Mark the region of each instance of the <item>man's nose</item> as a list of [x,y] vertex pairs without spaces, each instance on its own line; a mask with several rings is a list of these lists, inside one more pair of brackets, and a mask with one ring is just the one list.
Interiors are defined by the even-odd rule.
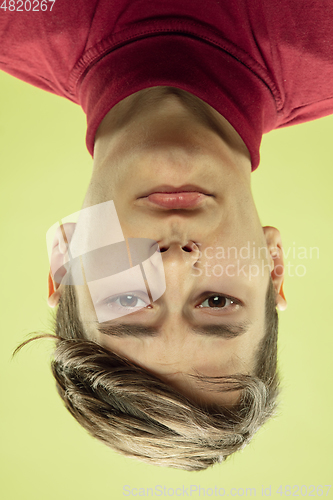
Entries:
[[184,242],[177,241],[169,242],[165,240],[158,241],[158,243],[160,252],[163,253],[163,261],[168,263],[175,262],[180,262],[187,266],[192,266],[199,260],[200,256],[200,252],[198,244],[192,241],[182,241]]
[[168,322],[173,322],[178,323],[188,297],[188,295],[193,284],[193,278],[191,275],[195,276],[192,269],[198,261],[201,254],[198,246],[195,242],[186,240],[184,241],[158,240],[159,250],[162,254],[163,263],[165,274],[165,279],[166,289],[162,299],[167,310]]

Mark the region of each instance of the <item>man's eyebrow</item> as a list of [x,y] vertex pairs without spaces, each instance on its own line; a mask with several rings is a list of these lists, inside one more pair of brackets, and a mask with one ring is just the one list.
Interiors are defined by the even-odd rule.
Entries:
[[[121,337],[131,336],[139,338],[157,336],[159,332],[153,327],[138,323],[132,324],[116,323],[112,321],[108,321],[110,322],[98,323],[96,321],[95,325],[100,333],[110,336]],[[207,336],[211,336],[229,339],[237,337],[246,333],[248,330],[251,323],[249,322],[238,322],[240,323],[228,324],[208,324],[202,325],[192,328],[192,332],[199,335]]]

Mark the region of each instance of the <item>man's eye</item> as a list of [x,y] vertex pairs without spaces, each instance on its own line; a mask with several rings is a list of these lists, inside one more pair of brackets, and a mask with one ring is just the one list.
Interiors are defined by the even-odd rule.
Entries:
[[[145,300],[141,298],[133,293],[128,293],[126,294],[109,297],[103,301],[103,305],[105,305],[109,308],[126,310],[131,311],[142,308],[146,307],[151,308],[150,300],[148,296],[144,296]],[[237,299],[223,295],[215,294],[208,296],[200,305],[196,306],[201,308],[222,309],[227,309],[240,304],[240,301]]]
[[[222,309],[226,309],[234,305],[238,305],[239,301],[236,299],[227,297],[223,295],[219,295],[215,294],[210,296],[203,301],[198,307],[204,307]],[[207,305],[203,305],[206,303],[207,301]]]
[[127,310],[132,310],[138,308],[142,308],[150,305],[150,301],[147,295],[147,302],[146,302],[136,295],[132,294],[124,294],[116,296],[107,298],[103,303],[105,305],[109,308],[119,308]]

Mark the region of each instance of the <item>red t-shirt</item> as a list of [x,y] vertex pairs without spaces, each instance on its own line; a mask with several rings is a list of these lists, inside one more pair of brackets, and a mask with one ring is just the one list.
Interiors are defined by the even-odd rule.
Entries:
[[19,2],[7,0],[0,5],[0,69],[37,87],[64,97],[80,105],[87,116],[86,146],[93,157],[95,134],[101,121],[112,107],[126,97],[142,89],[155,86],[174,86],[194,94],[214,108],[230,122],[242,138],[250,151],[253,171],[259,165],[259,150],[262,134],[274,129],[315,119],[333,113],[333,0],[81,0],[71,1],[67,0]]

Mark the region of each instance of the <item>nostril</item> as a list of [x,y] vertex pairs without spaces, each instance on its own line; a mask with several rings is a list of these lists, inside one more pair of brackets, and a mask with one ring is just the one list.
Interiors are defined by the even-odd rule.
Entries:
[[185,247],[182,249],[188,252],[194,252],[198,250],[198,244],[193,241],[189,241]]
[[[176,245],[184,251],[190,253],[194,251],[198,250],[198,248],[197,244],[192,241],[188,241],[186,245],[182,246],[179,243]],[[171,247],[169,245],[165,246],[162,246],[161,243],[163,242],[158,242],[158,247],[157,251],[160,253],[165,252]],[[172,243],[171,246],[173,245]]]

